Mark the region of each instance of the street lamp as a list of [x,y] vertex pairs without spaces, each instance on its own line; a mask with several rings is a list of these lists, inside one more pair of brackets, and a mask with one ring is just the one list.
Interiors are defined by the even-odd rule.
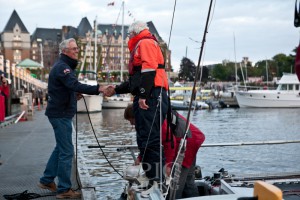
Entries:
[[37,38],[37,42],[38,42],[40,47],[41,61],[41,67],[42,65],[41,74],[41,80],[43,80],[43,70],[44,66],[43,55],[43,50],[42,39],[41,38]]
[[37,38],[37,42],[39,43],[40,47],[41,58],[41,62],[42,68],[44,68],[43,59],[43,50],[42,39],[41,38]]

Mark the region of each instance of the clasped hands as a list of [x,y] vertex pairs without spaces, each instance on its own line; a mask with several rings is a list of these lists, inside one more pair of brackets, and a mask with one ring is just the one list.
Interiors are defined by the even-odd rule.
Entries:
[[105,96],[110,97],[114,95],[115,93],[115,85],[107,85],[105,86],[100,86],[99,88],[99,92],[103,93],[104,95]]
[[[107,85],[105,86],[100,86],[99,88],[99,92],[101,92],[105,95],[104,96],[110,97],[114,95],[115,93],[116,95],[115,89],[115,85]],[[141,99],[140,97],[139,102],[139,107],[142,109],[146,110],[150,107],[146,104],[146,99]]]
[[[109,97],[115,94],[115,89],[114,91],[115,86],[113,85],[109,85],[105,86],[99,86],[99,90],[98,90],[99,92],[104,94],[104,96],[108,96]],[[76,93],[76,98],[78,102],[83,96],[81,93]]]

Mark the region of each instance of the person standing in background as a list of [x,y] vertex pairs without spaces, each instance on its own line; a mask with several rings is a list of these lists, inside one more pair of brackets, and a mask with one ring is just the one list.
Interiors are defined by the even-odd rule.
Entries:
[[0,122],[3,122],[5,119],[6,107],[9,95],[10,95],[10,90],[8,82],[3,73],[0,76]]

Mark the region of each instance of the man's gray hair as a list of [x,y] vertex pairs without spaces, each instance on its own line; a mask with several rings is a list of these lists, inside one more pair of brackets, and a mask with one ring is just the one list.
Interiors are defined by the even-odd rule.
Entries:
[[68,48],[69,47],[69,43],[71,42],[75,42],[77,41],[73,38],[68,38],[70,39],[63,40],[59,45],[59,53],[61,54],[63,50]]
[[138,21],[134,22],[130,25],[128,29],[128,33],[134,32],[134,33],[138,34],[142,31],[146,29],[149,30],[149,29],[146,23],[141,21]]

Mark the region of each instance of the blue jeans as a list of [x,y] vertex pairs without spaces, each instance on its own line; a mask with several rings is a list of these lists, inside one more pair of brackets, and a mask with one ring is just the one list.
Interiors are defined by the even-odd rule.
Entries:
[[49,120],[54,130],[55,135],[56,145],[49,159],[45,170],[42,178],[39,179],[42,184],[48,184],[55,181],[54,180],[57,175],[58,179],[57,193],[62,193],[67,191],[72,187],[71,179],[71,175],[72,161],[74,153],[74,150],[72,142],[72,118],[52,118],[48,117]]

